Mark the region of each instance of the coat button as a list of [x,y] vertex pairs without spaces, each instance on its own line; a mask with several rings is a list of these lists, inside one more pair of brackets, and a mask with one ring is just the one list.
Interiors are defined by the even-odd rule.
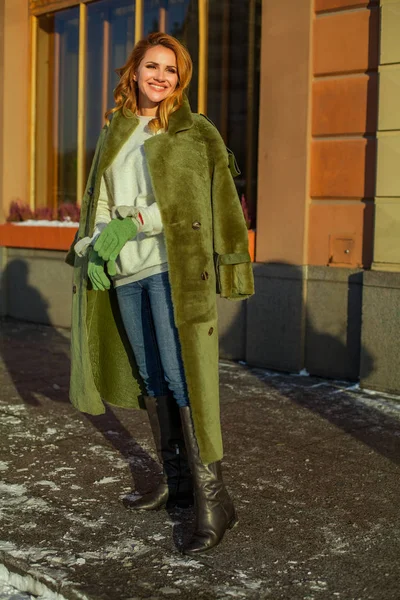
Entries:
[[89,191],[87,192],[89,196],[92,196],[94,191],[94,189],[95,188],[91,187],[87,190]]
[[74,295],[77,291],[77,286],[75,285],[73,285],[72,292],[73,290],[73,293]]
[[211,327],[208,332],[208,334],[210,337],[213,333],[214,329],[215,328]]
[[197,221],[196,221],[192,223],[192,228],[195,230],[199,230],[201,227],[201,223]]
[[202,280],[207,280],[209,277],[209,275],[207,271],[203,271],[205,272],[202,272],[201,277]]

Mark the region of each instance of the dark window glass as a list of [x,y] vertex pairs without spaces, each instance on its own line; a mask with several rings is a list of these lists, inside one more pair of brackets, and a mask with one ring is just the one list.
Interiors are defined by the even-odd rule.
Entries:
[[192,81],[188,94],[189,100],[193,111],[197,111],[198,93],[197,95],[198,63],[198,0],[144,0],[144,35],[161,30],[175,37],[186,46],[192,58],[194,69]]
[[53,141],[56,160],[56,177],[54,183],[56,190],[56,199],[58,205],[64,202],[76,202],[77,160],[77,132],[78,110],[78,66],[79,44],[79,9],[75,7],[64,11],[57,12],[54,18],[54,68],[53,73],[55,104],[57,108],[53,115]]
[[144,37],[151,33],[160,31],[165,29],[167,8],[168,0],[144,0]]
[[88,5],[87,73],[86,124],[86,172],[88,173],[95,148],[100,129],[104,123],[104,113],[114,105],[113,90],[118,82],[118,76],[114,70],[124,65],[134,45],[135,21],[134,0],[101,0]]
[[242,173],[235,180],[239,194],[245,197],[253,226],[255,225],[257,184],[257,144],[259,101],[259,92],[261,21],[261,0],[210,0],[209,7],[208,83],[208,96],[207,113],[218,128],[227,146],[233,150]]

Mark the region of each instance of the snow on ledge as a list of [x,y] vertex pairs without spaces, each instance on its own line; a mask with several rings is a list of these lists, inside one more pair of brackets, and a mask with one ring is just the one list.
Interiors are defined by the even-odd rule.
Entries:
[[59,221],[53,220],[55,221],[43,220],[28,220],[20,222],[15,222],[9,223],[16,226],[24,226],[59,227],[66,227],[79,228],[79,222],[67,221]]

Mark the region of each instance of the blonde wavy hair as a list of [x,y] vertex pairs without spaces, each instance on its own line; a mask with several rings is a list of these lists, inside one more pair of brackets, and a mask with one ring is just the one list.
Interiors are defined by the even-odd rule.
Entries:
[[174,92],[162,101],[159,105],[156,117],[148,124],[152,130],[167,129],[170,116],[182,105],[184,93],[188,86],[192,77],[193,67],[192,61],[188,51],[177,39],[165,33],[157,32],[149,35],[135,45],[124,66],[115,70],[120,78],[119,82],[114,91],[115,106],[105,114],[105,118],[121,109],[124,116],[128,116],[128,110],[136,113],[138,106],[138,86],[133,77],[145,55],[148,49],[160,45],[172,50],[176,57],[178,76],[178,82]]

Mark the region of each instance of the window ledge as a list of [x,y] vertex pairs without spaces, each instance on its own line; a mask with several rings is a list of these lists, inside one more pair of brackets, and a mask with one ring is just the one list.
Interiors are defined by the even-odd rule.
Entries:
[[67,251],[72,243],[78,227],[42,226],[20,226],[10,223],[0,224],[0,247],[7,247],[30,248],[48,250],[58,250]]

